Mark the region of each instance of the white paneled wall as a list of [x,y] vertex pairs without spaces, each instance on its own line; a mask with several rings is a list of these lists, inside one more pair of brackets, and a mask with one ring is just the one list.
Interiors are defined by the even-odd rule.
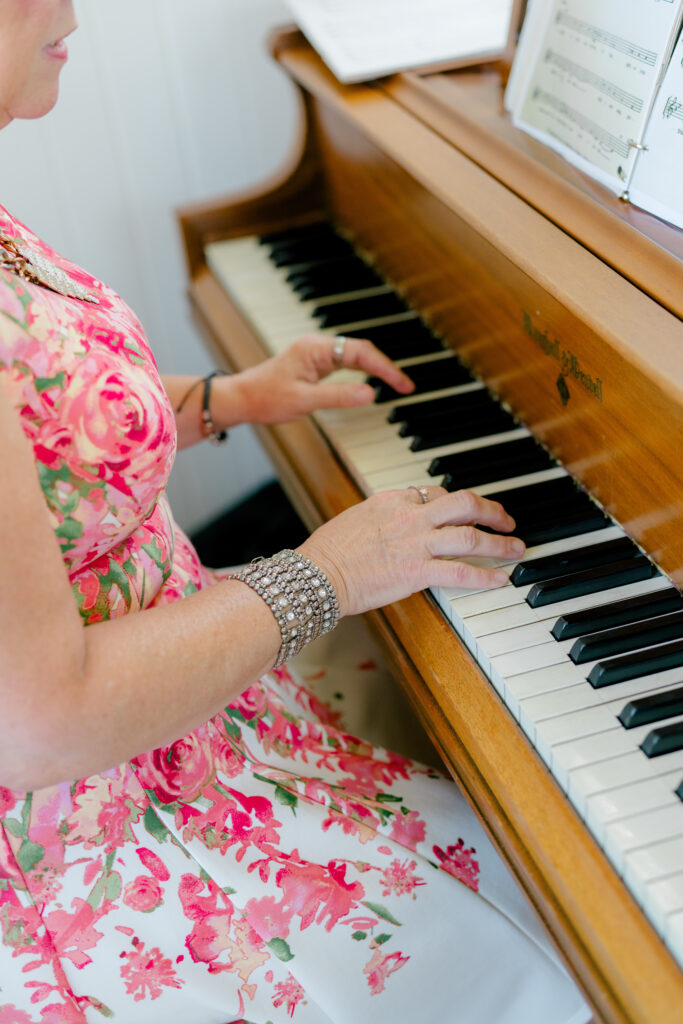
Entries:
[[[80,28],[70,41],[70,61],[62,73],[61,98],[55,111],[41,121],[15,122],[0,133],[0,202],[57,248],[117,288],[144,322],[162,371],[205,373],[211,366],[191,317],[186,296],[183,257],[173,209],[189,201],[237,191],[266,179],[291,160],[300,115],[294,89],[268,55],[266,41],[270,29],[289,20],[280,0],[76,0]],[[179,455],[169,488],[176,518],[191,530],[273,475],[249,428],[239,427],[222,449],[204,445]]]

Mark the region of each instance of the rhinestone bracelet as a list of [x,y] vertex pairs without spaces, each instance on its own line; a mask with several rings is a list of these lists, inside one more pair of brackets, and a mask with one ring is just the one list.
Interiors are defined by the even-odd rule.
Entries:
[[300,652],[306,644],[332,630],[338,622],[339,611],[336,593],[324,573],[304,555],[291,549],[285,549],[270,557],[256,559],[242,570],[227,578],[243,581],[263,598],[277,620],[281,633],[281,645],[274,667],[279,667]]

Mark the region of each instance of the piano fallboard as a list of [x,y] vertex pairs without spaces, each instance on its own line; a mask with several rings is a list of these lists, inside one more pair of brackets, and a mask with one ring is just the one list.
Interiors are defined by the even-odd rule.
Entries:
[[[301,163],[283,182],[260,194],[182,211],[194,306],[224,361],[240,370],[265,357],[264,341],[209,267],[205,249],[218,239],[238,237],[331,216],[459,355],[577,478],[584,482],[618,521],[673,576],[680,573],[680,538],[670,536],[680,515],[680,487],[673,451],[681,417],[680,380],[666,371],[682,338],[679,318],[623,278],[450,146],[419,119],[376,89],[338,87],[297,35],[280,43],[280,58],[303,86],[309,122]],[[618,1021],[676,1020],[683,1002],[683,976],[486,678],[429,595],[418,595],[370,616],[390,660],[448,766],[460,780],[602,1019]],[[260,432],[292,499],[311,528],[363,496],[359,481],[315,422],[305,421]],[[655,421],[632,437],[633,407],[646,397]],[[646,350],[635,342],[646,323],[658,333]],[[571,396],[564,406],[556,380],[563,375]],[[648,479],[647,495],[635,482]],[[556,357],[568,352],[568,368]]]

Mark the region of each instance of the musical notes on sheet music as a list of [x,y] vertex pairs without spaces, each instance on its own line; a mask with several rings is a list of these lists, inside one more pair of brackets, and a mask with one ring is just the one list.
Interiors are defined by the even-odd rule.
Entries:
[[525,29],[516,62],[524,45],[529,51],[521,55],[528,69],[517,76],[523,80],[513,110],[516,123],[565,156],[568,160],[621,196],[628,187],[637,161],[644,153],[643,137],[663,71],[680,28],[683,11],[683,0],[664,3],[657,0],[530,0],[531,22]]
[[545,105],[550,108],[563,119],[570,122],[583,133],[587,133],[604,152],[617,154],[624,159],[629,157],[630,144],[629,140],[624,140],[608,131],[557,96],[537,88],[534,93],[534,101],[541,107]]
[[667,118],[674,117],[683,120],[683,102],[676,97],[670,96],[667,100],[665,104],[662,117]]
[[633,42],[611,33],[600,27],[581,20],[565,12],[558,12],[556,22],[586,37],[591,41],[613,49],[618,52],[626,55],[649,66],[654,67],[658,56],[656,52],[642,47]]
[[637,113],[641,113],[643,106],[643,98],[621,88],[617,84],[574,62],[554,51],[549,49],[546,53],[546,61],[554,64],[560,69],[578,81],[591,86],[606,96],[627,107]]

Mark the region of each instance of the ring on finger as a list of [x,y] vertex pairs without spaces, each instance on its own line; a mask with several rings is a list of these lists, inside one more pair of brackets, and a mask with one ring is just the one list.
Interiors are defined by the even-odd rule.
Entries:
[[336,369],[340,369],[344,367],[344,356],[346,344],[349,339],[345,336],[337,336],[333,339],[332,354],[332,361],[333,365]]
[[420,497],[422,503],[424,504],[428,503],[429,499],[429,494],[428,490],[425,486],[409,485],[408,489],[416,491]]

